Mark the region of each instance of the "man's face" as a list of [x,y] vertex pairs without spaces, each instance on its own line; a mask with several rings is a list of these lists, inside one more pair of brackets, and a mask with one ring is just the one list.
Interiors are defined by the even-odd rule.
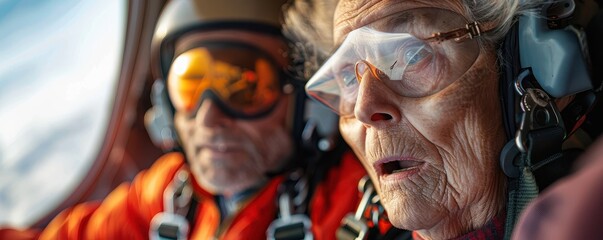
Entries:
[[282,98],[275,109],[267,116],[259,119],[251,120],[235,119],[225,115],[210,98],[201,103],[199,109],[193,117],[181,112],[175,112],[175,125],[183,145],[192,172],[200,185],[213,193],[227,195],[236,193],[250,187],[259,185],[266,181],[265,173],[279,169],[287,160],[292,149],[292,141],[289,131],[286,126],[287,100]]
[[[167,82],[170,98],[176,109],[174,121],[177,132],[183,146],[191,170],[198,183],[209,192],[228,196],[252,187],[260,186],[267,181],[266,173],[278,170],[287,162],[293,149],[291,134],[287,124],[288,120],[290,97],[282,93],[278,72],[284,61],[280,50],[276,47],[267,48],[263,46],[283,46],[282,41],[276,38],[245,32],[224,31],[194,35],[188,38],[202,43],[178,56],[173,63]],[[229,45],[224,43],[240,42],[242,37],[247,47],[242,47],[238,44]]]

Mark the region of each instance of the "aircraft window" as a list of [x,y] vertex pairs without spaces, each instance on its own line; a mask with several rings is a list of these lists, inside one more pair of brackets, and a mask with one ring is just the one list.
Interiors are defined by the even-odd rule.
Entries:
[[82,181],[98,155],[106,133],[115,96],[121,63],[126,28],[127,0],[46,0],[5,0],[0,2],[0,113],[0,225],[29,226],[59,205]]

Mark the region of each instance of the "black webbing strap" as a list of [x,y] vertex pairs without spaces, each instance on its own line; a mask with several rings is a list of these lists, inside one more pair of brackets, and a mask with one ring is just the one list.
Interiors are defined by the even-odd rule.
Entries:
[[561,150],[565,132],[563,128],[558,126],[557,126],[544,129],[534,130],[529,133],[527,137],[529,161],[530,170],[533,171],[557,159],[561,158]]
[[312,222],[306,213],[308,202],[309,190],[308,179],[301,170],[290,173],[286,179],[281,184],[278,189],[278,204],[279,214],[275,220],[270,224],[266,232],[268,240],[309,240],[313,239],[313,235],[311,231]]
[[554,126],[546,128],[530,131],[527,135],[527,152],[521,153],[519,167],[519,176],[516,178],[509,178],[507,212],[507,216],[505,228],[505,239],[510,239],[512,232],[520,214],[523,210],[539,193],[539,189],[534,175],[534,171],[547,164],[562,158],[561,147],[565,132],[563,128],[558,126]]
[[199,201],[193,194],[190,205],[188,211],[186,215],[186,219],[188,220],[190,228],[192,229],[195,225],[196,215],[199,202],[197,201]]

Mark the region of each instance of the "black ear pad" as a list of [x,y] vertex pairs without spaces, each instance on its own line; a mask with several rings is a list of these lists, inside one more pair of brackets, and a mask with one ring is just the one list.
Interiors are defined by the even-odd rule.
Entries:
[[154,144],[166,152],[173,151],[180,151],[179,141],[174,126],[173,118],[174,114],[174,110],[169,100],[164,80],[158,79],[153,84],[151,92],[151,101],[153,106],[145,113],[144,119],[146,127],[150,137]]
[[514,83],[520,71],[518,35],[518,25],[516,22],[512,27],[507,34],[504,39],[499,50],[500,62],[501,73],[499,81],[499,90],[503,119],[507,140],[511,140],[515,137],[516,127],[518,120],[516,115],[519,98],[515,91]]

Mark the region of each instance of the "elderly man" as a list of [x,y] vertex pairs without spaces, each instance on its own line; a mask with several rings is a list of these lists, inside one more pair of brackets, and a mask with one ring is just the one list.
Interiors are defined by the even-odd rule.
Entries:
[[[302,148],[300,127],[304,121],[304,98],[303,83],[288,76],[285,71],[288,65],[287,42],[280,32],[280,19],[283,1],[275,0],[258,2],[245,0],[174,0],[169,2],[159,20],[153,42],[153,60],[157,81],[154,86],[154,106],[148,116],[152,135],[159,126],[160,145],[181,150],[163,156],[149,169],[137,175],[132,183],[119,186],[103,202],[81,204],[68,209],[55,218],[41,234],[40,239],[262,239],[269,237],[277,239],[333,239],[343,216],[356,209],[359,199],[356,185],[365,172],[351,153],[340,155],[346,150],[331,151],[323,155]],[[329,160],[310,161],[318,156]]]

